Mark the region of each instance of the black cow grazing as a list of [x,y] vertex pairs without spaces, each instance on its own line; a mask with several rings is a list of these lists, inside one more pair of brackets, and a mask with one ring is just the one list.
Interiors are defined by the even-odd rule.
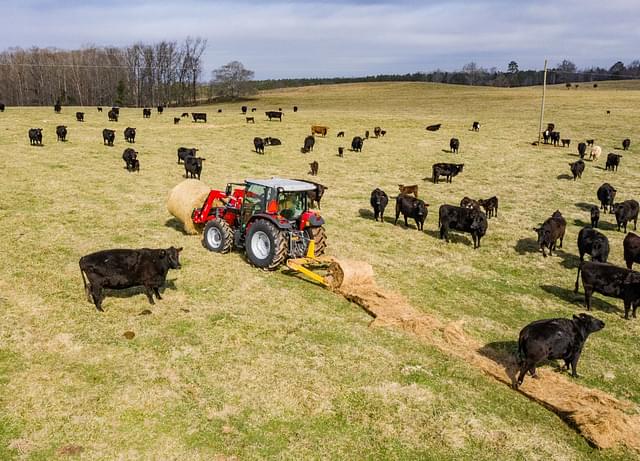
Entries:
[[56,127],[57,141],[61,141],[65,142],[66,141],[67,131],[67,127],[61,125]]
[[370,203],[373,208],[374,212],[374,218],[377,222],[380,217],[380,222],[384,222],[383,216],[384,212],[389,200],[387,194],[382,190],[376,187],[371,193],[370,199]]
[[279,138],[267,137],[263,139],[265,140],[264,141],[265,145],[277,146],[282,144],[281,140]]
[[241,110],[242,114],[246,114],[248,109],[248,107],[246,106],[241,106]]
[[181,114],[181,118],[189,117],[189,113],[186,112]]
[[478,132],[480,129],[480,122],[476,121],[475,120],[472,124],[472,131],[474,131]]
[[109,146],[113,146],[114,145],[115,135],[115,131],[110,129],[103,129],[103,144],[105,144]]
[[108,112],[108,120],[117,122],[118,120],[118,113],[116,112],[113,109]]
[[591,225],[592,228],[597,228],[598,226],[600,214],[598,207],[594,206],[593,205],[590,209],[590,213]]
[[460,207],[465,208],[473,209],[476,210],[480,210],[480,205],[479,201],[470,198],[465,196],[463,198],[460,203]]
[[246,121],[247,123],[252,122],[250,123],[255,123],[255,120],[253,116],[251,117],[246,117]]
[[474,249],[479,248],[481,239],[486,233],[488,226],[487,216],[481,211],[473,209],[451,205],[441,205],[439,212],[439,218],[440,238],[449,242],[448,230],[454,230],[471,233],[473,239]]
[[138,152],[131,148],[126,148],[123,153],[122,157],[125,162],[127,170],[131,172],[134,171],[139,171],[139,162],[134,161],[137,160],[137,156]]
[[124,136],[126,141],[130,143],[135,143],[136,132],[136,128],[128,127],[124,130]]
[[497,217],[499,205],[499,200],[495,195],[487,199],[479,199],[478,202],[485,210],[488,219],[492,217]]
[[387,133],[386,130],[381,130],[380,135],[382,137],[384,137],[386,134]]
[[588,139],[587,141],[586,139],[586,144],[589,146],[593,146],[595,141],[594,139]]
[[218,113],[222,113],[223,112],[222,109],[218,109],[217,111]]
[[143,108],[143,118],[150,118],[151,116],[151,109],[149,108]]
[[582,272],[582,282],[585,293],[585,306],[589,311],[591,308],[591,299],[593,292],[623,300],[625,312],[625,319],[628,319],[629,312],[633,307],[633,317],[636,318],[636,311],[637,307],[640,302],[640,273],[624,268],[607,263],[591,262],[586,261],[579,264],[574,291],[577,294],[579,287],[580,273]]
[[191,156],[187,156],[184,160],[185,174],[186,179],[190,177],[200,180],[201,173],[202,169],[202,162],[207,159],[199,157]]
[[251,112],[256,112],[257,108],[253,107],[252,109],[251,107]]
[[382,128],[378,126],[375,126],[373,132],[374,130],[374,135],[376,138],[381,136]]
[[607,157],[605,168],[605,170],[616,171],[617,171],[622,156],[621,154],[609,153]]
[[103,108],[99,106],[97,108],[98,113],[99,112],[103,112]]
[[193,122],[197,122],[200,120],[204,122],[205,124],[207,121],[207,114],[205,113],[194,113],[190,114],[192,115]]
[[80,122],[84,122],[84,112],[76,112],[76,120]]
[[623,241],[624,254],[624,258],[627,268],[631,270],[634,262],[636,263],[640,263],[640,237],[633,233],[629,232],[625,237]]
[[118,106],[114,106],[110,109],[119,116],[120,112],[120,108]]
[[560,143],[560,132],[552,131],[550,134],[550,139],[554,146],[558,147]]
[[562,147],[570,147],[571,140],[569,139],[561,139]]
[[303,149],[305,153],[309,152],[314,150],[313,149],[315,144],[315,140],[314,136],[310,135],[304,139]]
[[587,147],[586,143],[582,142],[578,144],[578,151],[580,159],[584,159],[586,152],[586,147]]
[[344,147],[338,147],[338,156],[340,157],[344,157]]
[[259,137],[255,137],[253,141],[254,145],[255,152],[260,154],[264,154],[264,143],[263,139]]
[[559,247],[562,248],[563,240],[566,228],[566,221],[561,214],[559,210],[557,210],[544,222],[541,227],[532,229],[538,234],[538,240],[537,242],[543,254],[543,258],[547,256],[544,248],[549,248],[549,256],[552,256],[552,251],[556,249],[556,243],[559,238],[560,243]]
[[629,149],[631,141],[627,138],[622,141],[622,146],[625,151]]
[[426,127],[426,130],[429,131],[433,132],[438,131],[441,127],[442,124],[433,124],[435,125],[430,125]]
[[365,136],[365,139],[369,139],[369,132],[367,129],[365,132],[364,138]]
[[585,164],[583,160],[579,160],[577,161],[569,164],[571,171],[572,172],[574,181],[578,178],[581,178],[583,172],[585,168]]
[[452,153],[458,153],[459,151],[459,147],[460,143],[459,139],[455,138],[451,138],[450,141],[450,149]]
[[432,166],[432,177],[433,183],[438,183],[440,176],[445,176],[448,183],[452,182],[452,178],[457,175],[463,171],[464,164],[441,163],[437,163]]
[[179,255],[183,248],[170,247],[166,249],[117,249],[100,251],[81,257],[79,263],[85,291],[88,301],[93,301],[98,311],[103,311],[102,304],[104,298],[103,289],[124,289],[143,285],[150,304],[155,304],[153,297],[154,292],[157,299],[162,299],[158,290],[165,284],[168,269],[180,269]]
[[1,102],[0,103],[0,112],[4,112],[5,110],[5,104]]
[[184,162],[185,158],[191,156],[196,156],[196,154],[198,150],[197,148],[193,148],[179,147],[177,150],[177,158],[178,158],[177,162],[179,165],[182,160]]
[[162,114],[164,109],[164,106],[160,105],[158,106],[157,107],[157,112],[160,114]]
[[297,179],[297,180],[309,183],[315,185],[316,189],[311,191],[307,191],[307,195],[309,202],[309,206],[313,208],[314,202],[317,203],[318,208],[320,209],[320,202],[322,198],[324,193],[327,189],[329,188],[319,183],[304,179]]
[[364,140],[361,137],[357,136],[352,139],[351,148],[351,150],[355,152],[361,152],[363,147]]
[[56,113],[60,113],[61,111],[61,107],[60,103],[55,103],[54,108],[54,112]]
[[637,230],[637,222],[640,205],[636,200],[626,200],[625,202],[619,203],[614,204],[614,211],[618,228],[618,231],[620,231],[622,225],[624,228],[624,232],[627,233],[627,222],[634,221],[634,230]]
[[178,117],[174,117],[173,120],[174,124],[179,124],[179,123],[181,120],[182,119]]
[[293,111],[295,114],[298,110],[298,107],[297,106],[293,106]]
[[319,165],[317,161],[314,161],[310,163],[309,162],[310,170],[308,174],[315,176],[319,173],[318,172]]
[[337,133],[337,137],[344,137],[345,133],[344,131],[340,131]]
[[609,183],[603,183],[597,191],[597,197],[601,204],[600,209],[606,210],[609,209],[609,213],[613,213],[613,207],[614,201],[616,194],[616,189],[612,187]]
[[578,234],[577,244],[581,261],[584,261],[584,254],[589,254],[592,261],[606,263],[609,255],[609,243],[608,239],[605,235],[590,227],[583,227]]
[[428,213],[428,204],[421,200],[407,195],[398,195],[396,198],[396,205],[394,226],[397,222],[401,212],[404,218],[405,227],[408,227],[408,218],[413,218],[419,231],[423,231],[424,221],[426,220]]
[[564,360],[566,369],[571,368],[572,376],[577,378],[577,364],[588,336],[592,333],[602,330],[605,325],[604,321],[583,313],[578,315],[574,315],[572,319],[559,318],[540,320],[531,323],[521,330],[518,343],[518,358],[519,374],[517,380],[514,384],[516,388],[521,385],[527,372],[536,377],[536,366],[547,360]]
[[282,115],[283,115],[281,111],[266,111],[265,113],[268,118],[269,122],[270,121],[275,118],[279,120],[280,122],[282,119]]
[[33,129],[29,129],[28,133],[30,142],[30,145],[42,145],[42,138],[43,140],[42,132],[43,128],[31,128]]

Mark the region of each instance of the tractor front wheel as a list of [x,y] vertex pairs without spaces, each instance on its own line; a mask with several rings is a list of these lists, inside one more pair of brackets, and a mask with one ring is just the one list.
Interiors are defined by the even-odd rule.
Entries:
[[215,219],[208,222],[204,228],[203,235],[203,241],[204,245],[208,250],[220,253],[227,253],[231,250],[233,243],[233,231],[227,222],[221,219]]
[[306,228],[304,232],[308,238],[315,241],[315,256],[320,256],[324,254],[327,245],[326,242],[326,233],[324,227],[313,227],[309,228]]
[[260,219],[253,223],[250,228],[245,241],[245,246],[248,259],[255,266],[268,270],[275,270],[283,263],[287,255],[287,240],[284,232],[279,229],[272,223],[264,219]]

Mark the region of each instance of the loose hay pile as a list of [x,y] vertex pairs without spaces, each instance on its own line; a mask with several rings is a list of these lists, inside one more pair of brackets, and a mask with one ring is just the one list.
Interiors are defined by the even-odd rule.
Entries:
[[[465,335],[461,322],[443,323],[436,318],[420,312],[409,304],[400,294],[383,291],[375,282],[371,266],[363,262],[349,261],[337,261],[330,271],[333,278],[331,286],[336,292],[360,306],[374,318],[371,326],[392,326],[414,334],[444,352],[464,360],[501,382],[512,386],[517,370],[515,359],[511,354],[484,346]],[[621,444],[640,452],[640,414],[632,403],[619,400],[601,391],[582,386],[558,373],[539,369],[540,380],[527,380],[517,391],[554,412],[573,426],[589,441],[599,448],[611,448]]]
[[192,212],[194,208],[198,208],[202,206],[210,191],[210,188],[200,181],[193,179],[186,179],[174,187],[170,192],[167,198],[167,210],[177,219],[182,223],[184,229],[187,234],[197,234],[202,230],[198,228],[194,224],[191,218]]

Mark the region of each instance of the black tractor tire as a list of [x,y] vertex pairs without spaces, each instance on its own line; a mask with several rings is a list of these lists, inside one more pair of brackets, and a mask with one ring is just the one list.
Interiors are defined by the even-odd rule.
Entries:
[[234,232],[227,222],[222,219],[214,219],[205,225],[203,233],[203,245],[210,251],[220,253],[227,253],[232,249],[234,237]]
[[245,241],[245,247],[247,256],[249,260],[254,266],[267,270],[275,270],[286,260],[288,242],[285,231],[280,230],[272,223],[264,219],[259,219],[252,224],[247,234]]
[[321,226],[317,227],[306,228],[304,232],[308,238],[315,241],[315,256],[320,256],[324,254],[327,245],[326,240],[326,233],[325,228]]

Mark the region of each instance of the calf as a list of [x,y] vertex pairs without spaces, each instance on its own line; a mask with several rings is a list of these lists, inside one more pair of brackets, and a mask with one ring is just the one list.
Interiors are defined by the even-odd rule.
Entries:
[[267,111],[265,113],[268,118],[269,122],[270,121],[275,118],[279,120],[280,122],[282,119],[282,115],[283,115],[281,111]]
[[627,138],[622,141],[622,146],[625,151],[629,149],[631,141]]
[[473,209],[476,210],[480,210],[480,204],[478,201],[465,196],[461,201],[460,203],[460,207],[465,208]]
[[474,131],[478,132],[480,129],[480,122],[476,121],[474,121],[472,125],[472,131]]
[[149,108],[143,108],[143,118],[150,118],[151,116],[151,109]]
[[381,130],[380,135],[382,137],[384,137],[386,134],[386,130]]
[[586,139],[586,144],[591,146],[593,146],[595,141],[594,139],[588,139],[587,141]]
[[591,227],[595,229],[596,227],[597,229],[599,221],[600,213],[599,208],[595,206],[591,206],[590,211]]
[[451,138],[450,141],[450,149],[452,153],[458,153],[459,151],[459,147],[460,143],[458,139],[456,138]]
[[123,153],[122,157],[125,162],[127,171],[139,171],[139,162],[134,162],[134,160],[137,160],[137,156],[138,152],[131,148],[126,148]]
[[150,304],[155,304],[153,297],[154,292],[157,299],[162,299],[158,290],[165,284],[168,269],[180,269],[179,255],[183,248],[170,247],[166,249],[117,249],[100,251],[81,257],[79,263],[85,291],[88,301],[93,302],[98,311],[103,311],[102,304],[104,298],[103,289],[124,289],[143,285]]
[[340,157],[344,157],[344,147],[338,147],[338,156]]
[[190,177],[200,180],[201,173],[202,169],[202,162],[207,159],[199,157],[191,156],[187,156],[184,160],[185,174],[186,179]]
[[97,112],[103,112],[103,108],[99,106],[97,108]]
[[295,114],[298,110],[298,107],[297,106],[293,106],[293,111]]
[[396,208],[394,226],[397,222],[401,212],[404,218],[405,226],[408,227],[408,223],[407,219],[410,217],[414,219],[418,230],[423,231],[423,226],[428,214],[428,204],[417,198],[405,195],[400,195],[396,197]]
[[624,226],[624,232],[627,233],[627,222],[634,221],[634,230],[637,230],[637,222],[639,209],[640,205],[636,200],[627,200],[621,203],[614,204],[614,212],[619,232],[621,230],[621,226]]
[[365,132],[364,138],[365,136],[365,139],[369,139],[369,132],[367,129]]
[[361,137],[357,136],[352,139],[351,148],[351,150],[357,152],[361,152],[363,147],[363,143],[364,141]]
[[402,184],[398,184],[400,195],[406,195],[413,194],[415,198],[418,198],[418,185],[410,185],[406,186]]
[[373,132],[374,130],[374,135],[376,138],[381,136],[382,128],[378,126],[375,126]]
[[128,127],[124,130],[124,136],[126,141],[130,143],[135,143],[136,132],[136,128]]
[[640,263],[640,237],[633,233],[629,232],[625,237],[623,241],[624,257],[625,262],[628,269],[631,270],[634,262]]
[[61,111],[61,107],[60,103],[55,103],[54,106],[54,112],[56,113],[60,113]]
[[84,122],[84,112],[76,112],[76,120],[80,122]]
[[246,117],[246,123],[249,123],[250,122],[255,124],[255,120],[253,116],[251,117]]
[[269,145],[274,146],[281,145],[282,143],[278,138],[268,137],[263,139],[265,140],[264,141],[265,145]]
[[104,129],[102,133],[103,135],[103,144],[105,144],[109,146],[113,146],[114,145],[115,135],[115,131],[110,129]]
[[222,109],[218,109],[217,111],[218,113],[222,113],[224,111]]
[[248,109],[248,107],[246,106],[241,106],[241,110],[242,114],[246,114]]
[[192,115],[193,122],[203,121],[205,124],[207,121],[207,114],[205,113],[194,113],[190,114]]
[[5,104],[0,102],[0,112],[4,112],[5,110]]
[[585,306],[589,311],[591,308],[591,299],[593,292],[623,300],[625,312],[625,319],[629,319],[628,315],[631,309],[633,309],[632,315],[635,319],[637,306],[640,301],[640,273],[624,268],[607,263],[591,262],[584,261],[579,265],[575,284],[574,293],[578,292],[579,287],[580,273],[582,272],[582,282],[585,293]]
[[550,134],[550,139],[554,146],[559,146],[560,140],[560,132],[552,131]]
[[264,141],[263,139],[259,137],[255,137],[253,141],[254,145],[255,152],[257,153],[264,154]]
[[30,141],[30,145],[42,145],[42,137],[43,139],[42,132],[43,128],[31,128],[33,129],[29,129],[28,133]]
[[326,135],[328,131],[328,127],[324,126],[311,125],[311,133],[312,135],[317,134],[324,136],[322,137],[326,136]]
[[57,141],[61,141],[65,142],[66,141],[67,131],[67,127],[62,125],[56,127]]
[[441,163],[437,163],[432,166],[432,177],[433,183],[438,183],[440,176],[445,176],[446,180],[448,183],[452,182],[452,178],[456,176],[463,171],[464,164]]
[[113,109],[108,112],[108,120],[111,121],[117,122],[118,120],[118,113]]
[[590,227],[584,227],[579,231],[577,243],[581,262],[582,260],[583,262],[585,254],[589,254],[592,261],[606,263],[609,255],[609,243],[608,239],[605,235]]
[[315,142],[315,139],[313,135],[309,135],[304,139],[303,152],[306,153],[313,151],[314,146]]
[[622,156],[621,154],[609,153],[607,157],[605,168],[605,170],[616,171],[617,171]]
[[577,364],[588,336],[604,328],[605,322],[583,313],[578,315],[574,315],[572,319],[559,318],[542,320],[532,322],[521,330],[518,343],[518,356],[519,376],[514,384],[516,388],[521,385],[527,372],[536,377],[536,366],[547,360],[564,360],[566,369],[571,368],[572,376],[577,377]]
[[307,191],[307,195],[309,202],[309,206],[313,208],[314,202],[315,202],[320,210],[320,202],[322,198],[324,193],[327,189],[329,188],[319,183],[308,180],[301,179],[297,179],[297,180],[312,184],[315,186],[315,190]]
[[497,217],[499,202],[498,197],[494,196],[487,199],[480,199],[478,202],[485,210],[488,219],[492,217]]
[[380,217],[380,222],[384,222],[383,216],[384,212],[389,200],[387,194],[382,190],[376,187],[371,193],[370,199],[370,203],[373,208],[374,212],[374,218],[377,222]]
[[437,131],[441,128],[441,124],[433,124],[435,125],[430,125],[426,127],[426,130],[429,131],[433,132]]
[[254,108],[251,108],[251,112],[256,112],[257,108],[256,107],[252,107]]
[[160,114],[162,114],[164,109],[164,106],[160,105],[158,106],[157,107],[157,112]]
[[597,197],[601,204],[600,208],[606,211],[608,206],[609,213],[613,213],[613,205],[617,190],[608,183],[603,183],[597,191]]
[[590,152],[590,159],[593,161],[597,161],[599,158],[602,152],[602,150],[600,146],[593,146]]
[[317,161],[314,161],[310,163],[309,162],[310,170],[308,174],[315,176],[319,173],[318,172],[319,165]]
[[337,137],[344,137],[345,133],[344,131],[341,131],[337,133]]
[[180,122],[181,118],[177,117],[174,117],[173,120],[174,124],[178,124]]
[[582,142],[578,144],[578,151],[580,159],[584,159],[586,152],[586,147],[587,147],[586,143]]
[[578,178],[581,178],[583,172],[585,168],[585,164],[583,160],[579,160],[577,161],[569,164],[571,171],[572,172],[574,181]]
[[185,112],[181,114],[181,118],[189,117],[189,113],[187,112]]
[[488,226],[486,214],[478,210],[450,205],[441,205],[439,212],[439,218],[440,238],[449,242],[448,230],[454,230],[471,233],[473,242],[474,249],[479,248],[481,239],[486,233]]
[[532,229],[538,234],[538,243],[544,257],[546,257],[545,247],[549,249],[549,256],[552,256],[552,251],[556,249],[556,243],[559,238],[560,242],[559,248],[562,248],[563,240],[566,228],[566,221],[557,209],[552,215],[552,216],[545,221],[540,228],[536,228]]
[[195,157],[198,150],[197,148],[193,148],[179,147],[177,150],[177,163],[180,164],[180,162],[185,160],[186,157],[193,156]]
[[570,147],[571,140],[569,139],[561,139],[562,147]]

